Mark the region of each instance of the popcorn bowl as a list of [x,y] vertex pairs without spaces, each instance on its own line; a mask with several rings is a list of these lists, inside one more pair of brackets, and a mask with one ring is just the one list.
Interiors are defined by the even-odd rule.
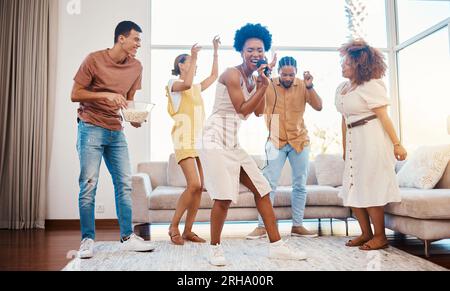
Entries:
[[133,101],[129,101],[127,102],[128,106],[126,109],[122,109],[122,113],[123,117],[126,122],[135,123],[143,123],[147,121],[148,117],[155,105],[156,104],[141,102]]

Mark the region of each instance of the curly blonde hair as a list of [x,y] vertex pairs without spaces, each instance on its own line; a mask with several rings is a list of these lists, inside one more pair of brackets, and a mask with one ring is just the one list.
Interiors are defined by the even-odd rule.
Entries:
[[385,62],[385,58],[381,51],[370,46],[362,39],[353,40],[343,45],[339,50],[342,57],[347,57],[350,62],[350,65],[353,70],[355,82],[359,85],[364,83],[372,79],[380,79],[384,77],[386,73],[387,66]]

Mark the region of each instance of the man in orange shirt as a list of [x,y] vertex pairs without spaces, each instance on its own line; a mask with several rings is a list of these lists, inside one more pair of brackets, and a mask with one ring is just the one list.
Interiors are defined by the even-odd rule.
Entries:
[[[283,57],[279,63],[279,77],[273,80],[273,85],[266,90],[266,101],[264,113],[267,126],[270,132],[270,140],[265,147],[268,157],[268,163],[264,171],[264,175],[270,183],[272,190],[270,196],[273,204],[276,190],[281,173],[287,158],[292,166],[292,180],[293,184],[292,199],[292,216],[293,224],[291,233],[293,236],[314,237],[318,235],[306,229],[303,225],[304,212],[306,204],[306,186],[309,164],[310,142],[303,117],[307,103],[317,111],[322,111],[322,100],[314,89],[313,78],[308,71],[304,73],[304,80],[297,78],[297,61],[292,57]],[[259,226],[247,236],[247,239],[258,239],[266,236],[266,231],[261,217],[259,217]]]

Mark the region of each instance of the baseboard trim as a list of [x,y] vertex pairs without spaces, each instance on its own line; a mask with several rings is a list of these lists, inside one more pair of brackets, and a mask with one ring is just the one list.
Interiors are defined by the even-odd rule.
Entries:
[[[80,220],[46,220],[45,223],[45,229],[48,230],[80,230]],[[96,229],[101,230],[112,230],[119,229],[118,219],[99,219],[95,221]]]

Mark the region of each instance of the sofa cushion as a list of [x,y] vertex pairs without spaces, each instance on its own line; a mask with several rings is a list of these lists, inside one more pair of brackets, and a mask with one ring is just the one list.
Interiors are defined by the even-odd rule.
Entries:
[[[181,194],[185,191],[185,187],[163,186],[159,186],[154,190],[148,198],[149,200],[149,208],[152,210],[172,210],[176,208],[177,202]],[[211,208],[213,204],[207,193],[203,193],[200,205],[200,208]]]
[[405,161],[396,161],[395,168],[395,172],[398,174],[403,166],[406,164],[407,160],[403,160]]
[[[292,169],[288,160],[287,160],[281,174],[278,185],[281,186],[291,186],[292,184]],[[314,162],[310,162],[309,165],[308,177],[307,181],[307,185],[317,185],[317,181],[316,177],[315,166]]]
[[[181,194],[184,192],[185,188],[183,187],[163,186],[159,186],[153,191],[149,197],[149,209],[154,210],[172,210],[176,208],[177,202]],[[247,191],[245,191],[240,193],[238,204],[231,203],[230,208],[236,208],[255,207],[254,197],[253,194]],[[203,192],[201,200],[199,209],[209,209],[213,207],[213,202],[207,192]]]
[[422,189],[433,189],[441,179],[450,159],[450,145],[444,145],[440,146],[428,146],[419,148],[401,169],[397,175],[400,187],[412,187]]
[[147,174],[150,178],[152,187],[155,188],[161,185],[167,185],[167,172],[168,162],[145,162],[143,163],[139,163],[138,166],[138,173],[140,173]]
[[385,221],[386,227],[395,231],[406,234],[411,235],[423,240],[438,240],[443,239],[450,238],[450,220],[435,220],[415,219],[415,218],[386,214],[385,217]]
[[177,162],[176,159],[175,154],[171,154],[169,158],[169,160],[167,170],[167,181],[169,186],[178,187],[186,187],[187,185],[186,179],[181,168]]
[[411,188],[400,188],[402,201],[398,203],[390,203],[385,207],[385,211],[388,213],[401,216],[417,218],[418,219],[450,219],[450,189],[438,189],[426,190]]
[[[153,191],[149,197],[149,209],[154,210],[172,210],[176,208],[177,201],[185,189],[184,187],[160,186]],[[337,196],[338,190],[332,187],[312,185],[314,186],[307,186],[307,205],[316,206],[342,206],[343,204],[341,199]],[[291,195],[292,187],[286,186],[281,186],[277,188],[277,193],[275,198],[274,207],[289,207],[291,204]],[[248,208],[255,207],[254,196],[251,192],[245,190],[240,193],[237,205],[233,203],[229,206],[232,208]],[[212,208],[213,202],[207,192],[203,192],[199,209],[207,209]]]
[[[328,186],[311,185],[307,185],[307,200],[306,204],[309,206],[343,206],[343,202],[342,199],[338,197],[339,190],[336,188]],[[275,207],[286,206],[290,206],[291,204],[292,187],[288,186],[281,186],[277,188],[277,193],[274,204]]]
[[436,187],[438,189],[450,189],[450,162],[449,162],[441,180]]
[[341,186],[343,182],[343,172],[344,174],[345,163],[341,155],[317,155],[315,162],[315,169],[317,180],[319,185],[326,186],[330,186],[334,187]]
[[[167,182],[168,186],[179,187],[186,187],[187,183],[181,168],[177,163],[174,153],[169,158],[167,169]],[[287,161],[282,171],[279,181],[279,186],[292,186],[292,172],[291,167],[288,161]],[[312,161],[310,164],[308,179],[307,182],[308,185],[316,185],[317,182],[314,164]],[[263,169],[265,165],[265,157],[259,156],[251,156],[255,161],[260,169]],[[242,192],[248,190],[248,189],[241,185],[240,191]]]

